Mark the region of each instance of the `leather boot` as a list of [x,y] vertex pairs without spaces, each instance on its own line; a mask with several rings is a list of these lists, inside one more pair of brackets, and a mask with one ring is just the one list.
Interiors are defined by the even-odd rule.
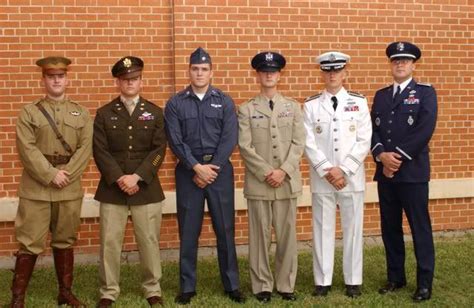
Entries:
[[66,305],[72,307],[86,307],[86,305],[77,299],[72,292],[73,273],[74,257],[73,249],[58,249],[54,248],[53,251],[55,267],[58,280],[59,291],[57,299],[58,305]]
[[21,254],[17,254],[12,285],[11,289],[12,293],[12,297],[10,305],[11,308],[21,308],[26,307],[24,303],[26,290],[32,274],[37,257],[37,255]]

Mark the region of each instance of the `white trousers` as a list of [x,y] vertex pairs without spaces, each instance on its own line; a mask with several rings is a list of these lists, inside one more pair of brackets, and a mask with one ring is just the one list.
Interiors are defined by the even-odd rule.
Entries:
[[315,285],[324,286],[328,286],[332,284],[334,262],[336,219],[336,215],[337,203],[339,205],[343,235],[343,264],[344,280],[346,285],[362,285],[363,259],[363,214],[364,192],[336,192],[327,194],[319,193],[312,193],[312,200],[313,230],[313,269]]

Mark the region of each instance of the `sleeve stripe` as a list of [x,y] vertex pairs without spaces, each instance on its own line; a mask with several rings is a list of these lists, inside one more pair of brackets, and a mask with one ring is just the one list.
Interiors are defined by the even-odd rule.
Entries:
[[379,146],[383,146],[382,145],[381,143],[379,143],[375,144],[375,145],[371,150],[372,153],[375,149],[376,148]]
[[354,156],[350,155],[348,155],[348,159],[349,158],[355,162],[356,164],[360,165],[361,163],[361,162],[357,160]]
[[397,146],[396,149],[397,150],[403,155],[410,160],[412,160],[412,157],[411,157],[405,152]]
[[328,161],[329,160],[325,159],[318,164],[313,166],[314,169],[316,170],[317,169],[322,165]]

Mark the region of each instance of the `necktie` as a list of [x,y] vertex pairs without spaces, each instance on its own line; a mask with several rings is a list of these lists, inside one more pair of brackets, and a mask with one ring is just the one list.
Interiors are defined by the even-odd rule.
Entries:
[[275,103],[271,100],[269,100],[269,106],[271,110],[273,110],[274,104]]
[[393,102],[395,102],[397,100],[401,93],[401,89],[400,85],[398,85],[397,90],[393,97]]
[[125,104],[126,108],[130,115],[132,115],[133,112],[135,108],[135,102],[133,101],[129,101],[125,102]]
[[338,103],[337,97],[336,96],[332,96],[331,99],[333,102],[333,109],[336,110]]

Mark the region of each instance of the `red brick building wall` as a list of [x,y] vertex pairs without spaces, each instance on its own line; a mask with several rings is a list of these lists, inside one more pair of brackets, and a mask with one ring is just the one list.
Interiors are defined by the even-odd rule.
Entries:
[[[15,148],[15,126],[19,108],[44,94],[39,81],[40,72],[34,63],[38,58],[50,55],[65,55],[73,60],[68,95],[90,109],[91,113],[118,95],[109,68],[122,56],[133,55],[143,58],[145,63],[143,96],[163,107],[171,95],[187,85],[188,56],[198,45],[206,48],[212,56],[214,73],[213,84],[231,95],[238,105],[259,91],[249,64],[252,55],[264,50],[275,50],[284,54],[288,64],[282,75],[280,91],[303,102],[304,98],[319,92],[322,88],[319,71],[314,60],[317,55],[332,48],[352,55],[347,88],[365,94],[371,103],[375,90],[391,83],[385,52],[386,45],[395,40],[410,40],[420,46],[424,54],[415,71],[417,80],[434,84],[439,96],[439,116],[435,135],[431,143],[432,180],[460,179],[473,191],[474,165],[474,7],[471,0],[337,1],[219,0],[0,0],[0,219],[4,200],[15,198],[22,167]],[[435,230],[474,228],[474,208],[472,194],[465,192],[456,197],[432,199],[430,206]],[[98,218],[84,218],[79,236],[78,249],[95,254],[98,248]],[[163,248],[175,248],[178,244],[177,226],[174,214],[165,214],[163,221],[161,242]],[[0,255],[9,256],[17,249],[11,220],[0,222]],[[299,207],[298,238],[305,240],[311,239],[311,207]],[[169,151],[159,175],[166,191],[174,190],[174,158]],[[365,213],[365,234],[379,234],[378,205],[368,202]],[[92,160],[82,179],[87,194],[93,194],[99,178],[99,174]],[[246,211],[240,210],[235,218],[237,243],[246,243],[247,231]],[[236,149],[232,158],[235,169],[236,189],[243,186],[243,164]],[[212,245],[214,241],[210,224],[207,217],[201,236],[202,245]],[[375,165],[367,158],[367,182],[371,181]],[[134,249],[132,232],[128,229],[125,249]],[[307,163],[303,162],[302,169],[306,186],[309,180]]]

